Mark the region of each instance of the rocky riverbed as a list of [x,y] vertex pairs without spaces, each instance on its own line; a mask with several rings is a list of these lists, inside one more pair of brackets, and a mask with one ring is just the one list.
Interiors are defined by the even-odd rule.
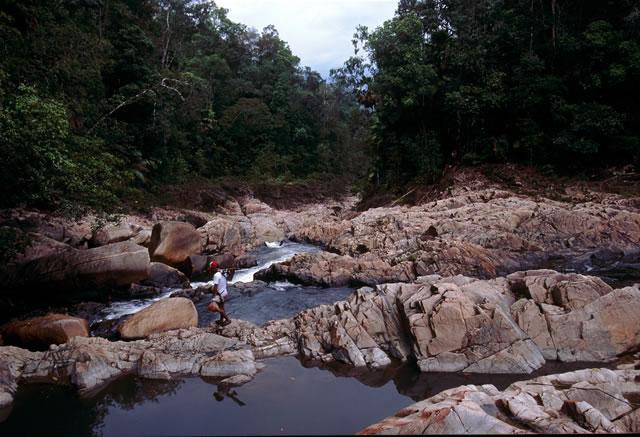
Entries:
[[[357,199],[348,197],[289,209],[277,209],[253,197],[225,198],[214,211],[172,210],[157,209],[147,215],[132,214],[98,232],[91,232],[90,221],[72,223],[32,211],[4,211],[3,224],[29,236],[33,244],[2,268],[5,310],[0,361],[0,405],[10,405],[21,382],[40,381],[70,385],[85,393],[94,392],[116,377],[127,373],[160,380],[192,375],[219,379],[223,384],[238,385],[251,381],[268,357],[295,356],[317,363],[339,362],[358,368],[380,369],[397,360],[414,363],[423,372],[510,373],[528,375],[549,361],[611,363],[638,351],[640,340],[640,288],[577,273],[620,260],[636,262],[640,249],[640,199],[574,186],[558,187],[564,196],[552,199],[477,177],[472,182],[455,184],[417,205],[388,204],[359,212]],[[638,426],[636,399],[640,390],[636,364],[616,370],[590,369],[513,386],[502,392],[490,386],[456,388],[419,403],[368,429],[364,433],[403,433],[634,432]],[[302,311],[292,318],[270,321],[260,326],[239,319],[222,329],[214,324],[199,328],[193,300],[203,298],[190,285],[212,258],[231,266],[252,264],[246,253],[263,244],[288,239],[317,245],[325,250],[296,255],[255,274],[262,281],[284,280],[318,286],[352,286],[358,288],[347,300]],[[153,293],[163,286],[185,289],[181,297],[168,298],[118,325],[119,340],[96,337],[82,318],[26,318],[27,293],[65,298]],[[614,407],[578,393],[597,392],[618,400]],[[542,267],[562,266],[565,272]],[[28,349],[29,343],[49,346]]]

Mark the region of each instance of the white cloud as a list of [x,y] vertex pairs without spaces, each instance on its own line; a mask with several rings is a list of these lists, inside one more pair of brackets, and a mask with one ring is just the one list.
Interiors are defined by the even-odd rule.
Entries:
[[320,73],[324,77],[328,77],[329,68],[339,67],[353,54],[352,37],[358,25],[365,25],[370,29],[374,29],[393,17],[398,0],[215,0],[218,6],[229,9],[229,17],[232,21],[244,24],[260,31],[269,24],[273,24],[278,31],[281,39],[287,42],[293,53],[301,59],[301,66],[307,66]]

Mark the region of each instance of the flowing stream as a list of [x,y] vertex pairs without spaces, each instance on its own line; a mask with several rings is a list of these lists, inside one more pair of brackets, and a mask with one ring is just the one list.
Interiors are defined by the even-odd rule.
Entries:
[[[589,367],[606,367],[601,363],[549,363],[531,375],[489,375],[446,373],[421,373],[409,364],[396,363],[382,370],[358,370],[339,364],[317,367],[306,364],[293,357],[265,359],[266,366],[250,383],[229,389],[218,385],[217,381],[194,377],[166,381],[144,380],[131,375],[117,379],[96,395],[86,398],[79,397],[74,389],[45,384],[30,384],[21,386],[12,406],[0,411],[0,435],[128,436],[151,435],[326,435],[353,434],[415,402],[436,394],[443,390],[465,384],[492,384],[501,390],[514,382],[542,375]],[[286,260],[297,253],[321,250],[313,246],[285,241],[281,243],[270,243],[252,253],[258,262],[256,267],[237,271],[230,283],[229,296],[226,307],[230,318],[247,320],[260,325],[269,320],[288,318],[305,309],[346,299],[354,290],[348,287],[328,288],[301,286],[280,282],[249,287],[242,286],[252,282],[254,273],[274,263]],[[158,300],[167,297],[176,290],[167,289],[157,298],[115,302],[102,311],[99,318],[109,319],[136,312]],[[632,263],[612,266],[615,272],[624,271],[622,282],[614,278],[614,288],[629,280],[629,268],[633,279],[638,280],[638,265]],[[218,316],[206,310],[210,297],[206,294],[204,299],[196,304],[200,317],[200,326],[206,326]],[[203,283],[192,283],[194,288]]]

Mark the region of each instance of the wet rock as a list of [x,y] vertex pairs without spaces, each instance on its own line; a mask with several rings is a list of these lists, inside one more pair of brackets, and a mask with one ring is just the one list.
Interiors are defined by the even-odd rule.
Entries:
[[92,336],[96,337],[100,337],[111,340],[120,340],[120,335],[118,331],[118,327],[133,315],[129,314],[117,318],[111,319],[101,320],[93,323],[90,327]]
[[89,326],[87,321],[79,318],[61,314],[47,314],[49,315],[23,320],[10,322],[4,327],[3,334],[3,338],[4,344],[18,346],[33,350],[41,350],[46,349],[52,344],[62,344],[67,342],[73,337],[77,336],[88,337],[90,333]]
[[122,339],[136,339],[145,338],[154,333],[183,328],[194,327],[198,327],[198,314],[191,300],[185,298],[177,297],[175,298],[169,298],[160,300],[138,312],[129,319],[119,326],[118,331]]
[[254,278],[268,282],[279,280],[287,280],[293,283],[336,287],[355,284],[364,285],[372,285],[385,282],[400,281],[409,281],[415,279],[415,274],[410,263],[402,263],[391,265],[371,253],[359,258],[353,258],[349,256],[343,256],[326,252],[296,254],[290,259],[280,263],[273,264],[267,268],[255,273]]
[[144,285],[149,285],[154,287],[175,288],[186,288],[190,286],[190,282],[186,275],[177,269],[162,263],[152,262],[150,264],[150,273],[148,278],[141,283]]
[[161,288],[151,285],[143,285],[132,283],[128,289],[126,295],[129,298],[141,299],[142,298],[150,298],[159,296],[162,292]]
[[209,285],[201,286],[194,288],[189,288],[180,290],[175,292],[170,295],[171,298],[176,297],[182,297],[187,298],[195,302],[200,302],[204,297],[206,293],[210,295],[214,292],[212,291],[213,286]]
[[94,317],[107,307],[106,298],[104,302],[80,302],[68,307],[64,313],[71,315],[75,317],[87,320],[91,325],[91,319],[96,318]]
[[234,267],[235,259],[232,254],[226,253],[227,254],[207,255],[191,255],[190,258],[192,268],[189,276],[192,281],[198,282],[211,280],[213,273],[208,270],[211,262],[216,261],[221,269],[228,269]]
[[260,366],[256,362],[251,351],[235,340],[223,337],[205,329],[189,328],[153,334],[146,340],[127,341],[112,341],[95,337],[74,337],[68,342],[59,346],[52,345],[47,352],[34,352],[11,346],[0,347],[0,408],[12,404],[18,382],[45,381],[74,386],[81,395],[94,393],[102,388],[112,379],[127,373],[133,373],[145,378],[164,379],[187,375],[207,377],[230,378],[247,381],[254,377]]
[[254,280],[247,283],[242,282],[238,282],[229,285],[229,290],[233,289],[242,294],[251,296],[264,291],[267,286],[266,282],[259,280]]
[[254,256],[247,254],[240,256],[236,258],[234,263],[236,268],[242,269],[254,267],[258,265],[256,258]]

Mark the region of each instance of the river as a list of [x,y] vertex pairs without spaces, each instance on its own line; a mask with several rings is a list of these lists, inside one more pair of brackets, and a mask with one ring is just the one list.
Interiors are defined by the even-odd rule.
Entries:
[[[166,381],[144,380],[130,375],[117,379],[95,396],[80,398],[73,389],[46,384],[32,384],[21,386],[11,407],[0,412],[0,435],[126,436],[155,435],[324,435],[353,434],[415,402],[436,394],[443,390],[465,384],[492,384],[501,389],[516,381],[542,375],[589,367],[603,367],[602,363],[549,363],[531,375],[488,375],[449,373],[421,373],[409,364],[396,363],[382,370],[357,370],[344,365],[316,366],[301,362],[292,356],[264,360],[265,366],[250,383],[230,389],[219,387],[216,381],[193,377]],[[226,308],[231,318],[247,320],[260,325],[269,320],[288,318],[305,309],[345,299],[354,290],[347,287],[335,288],[301,287],[283,281],[254,288],[251,293],[241,292],[240,283],[251,282],[256,271],[301,252],[320,250],[312,246],[285,241],[266,245],[253,253],[258,263],[257,267],[237,271],[230,283],[229,299]],[[138,311],[159,299],[168,297],[174,290],[167,290],[160,296],[153,299],[114,302],[99,315],[103,318],[115,318]],[[206,311],[209,298],[195,304],[200,316],[200,326],[207,326],[217,315]],[[636,265],[621,266],[637,273]]]

